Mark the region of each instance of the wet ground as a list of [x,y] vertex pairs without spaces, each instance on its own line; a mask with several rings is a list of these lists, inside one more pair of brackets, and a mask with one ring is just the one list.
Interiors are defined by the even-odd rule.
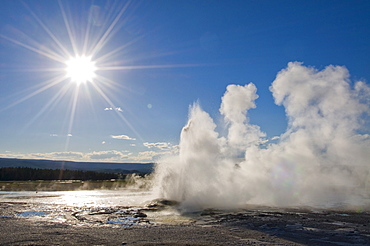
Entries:
[[[231,211],[208,210],[191,213],[180,214],[177,203],[164,200],[154,200],[144,201],[137,199],[129,205],[119,206],[119,196],[115,197],[114,204],[110,204],[106,201],[102,202],[106,196],[89,200],[85,197],[84,202],[63,201],[61,193],[48,193],[31,196],[24,193],[20,197],[18,193],[1,193],[0,198],[0,245],[370,245],[370,212],[338,209],[290,208],[276,208],[256,206],[249,206],[243,209]],[[101,193],[94,193],[98,197]]]

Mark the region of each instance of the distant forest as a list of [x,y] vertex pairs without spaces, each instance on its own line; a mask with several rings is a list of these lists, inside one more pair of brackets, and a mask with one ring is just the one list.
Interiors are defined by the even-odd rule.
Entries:
[[91,180],[105,180],[125,178],[125,175],[120,174],[116,173],[108,173],[89,171],[72,170],[54,169],[40,169],[24,167],[4,167],[0,169],[0,181],[15,181],[38,180]]

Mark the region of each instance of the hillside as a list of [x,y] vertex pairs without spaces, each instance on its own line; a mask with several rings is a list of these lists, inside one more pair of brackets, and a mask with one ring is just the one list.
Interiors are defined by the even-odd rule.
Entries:
[[84,162],[64,161],[46,160],[24,159],[16,159],[0,158],[0,167],[25,167],[43,169],[65,169],[72,170],[91,171],[113,173],[121,173],[125,174],[132,173],[148,173],[152,172],[154,167],[154,163],[116,163],[94,162]]
[[26,167],[0,167],[0,181],[12,181],[47,180],[80,180],[84,181],[89,180],[105,180],[120,179],[124,179],[126,175],[114,173],[98,172],[92,171],[70,170],[66,169],[62,170],[58,169],[38,169]]

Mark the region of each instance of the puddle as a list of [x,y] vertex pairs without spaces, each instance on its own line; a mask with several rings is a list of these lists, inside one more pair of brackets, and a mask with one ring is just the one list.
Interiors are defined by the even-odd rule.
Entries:
[[122,218],[116,218],[107,220],[106,223],[111,224],[116,224],[129,226],[136,225],[140,222],[139,218],[129,217],[124,217]]
[[33,217],[43,217],[47,215],[48,215],[50,214],[45,212],[39,211],[27,211],[20,213],[16,214],[16,216],[24,217],[28,218]]
[[4,216],[0,216],[0,218],[12,218],[14,216],[10,215],[2,215]]

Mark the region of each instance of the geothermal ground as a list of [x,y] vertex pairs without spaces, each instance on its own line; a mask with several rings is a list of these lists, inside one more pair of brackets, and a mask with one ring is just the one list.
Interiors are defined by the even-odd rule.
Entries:
[[[354,211],[347,208],[327,209],[301,208],[277,208],[257,206],[249,206],[242,209],[230,211],[214,210],[206,210],[189,213],[181,213],[177,203],[166,200],[159,200],[140,202],[136,200],[127,206],[120,206],[116,196],[112,204],[102,199],[103,190],[98,193],[89,193],[100,199],[89,200],[86,194],[84,198],[87,202],[61,202],[65,194],[49,192],[44,194],[34,193],[11,193],[3,192],[0,197],[0,237],[1,245],[252,245],[370,245],[370,211]],[[111,196],[113,191],[107,191],[107,195]]]

